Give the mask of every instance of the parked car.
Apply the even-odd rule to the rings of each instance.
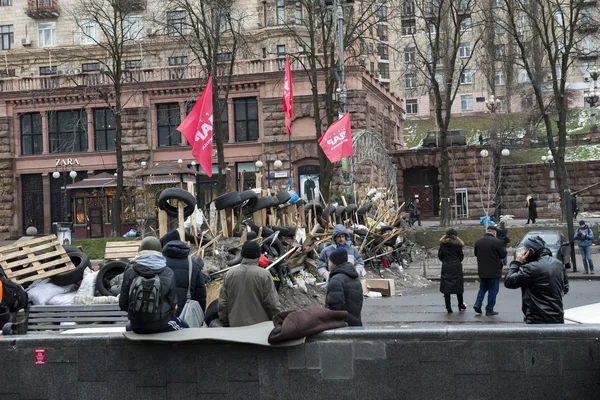
[[[564,315],[565,323],[572,324],[580,324],[584,323],[589,324],[600,324],[600,303],[595,303],[587,305],[573,308],[565,310]]]
[[[463,130],[449,130],[447,135],[447,139],[446,141],[448,146],[466,146],[467,143],[465,135]],[[426,147],[433,148],[441,146],[441,135],[440,131],[429,131],[422,142],[422,147]]]
[[[517,244],[514,256],[523,251],[523,242],[528,238],[534,236],[540,236],[545,241],[547,246],[551,251],[553,256],[563,262],[566,269],[571,268],[570,257],[570,246],[563,233],[557,230],[545,230],[541,231],[531,231],[527,232],[521,241]]]

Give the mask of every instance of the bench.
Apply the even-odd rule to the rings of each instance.
[[[129,259],[136,257],[138,255],[138,251],[141,241],[137,240],[133,241],[115,241],[106,243],[104,259],[106,260]]]
[[[18,326],[23,325],[22,332],[57,331],[79,328],[114,327],[125,327],[128,323],[127,312],[120,310],[118,304],[95,304],[91,305],[75,305],[53,306],[31,306],[26,311],[25,316],[22,322],[5,325],[3,330],[4,334],[16,334]]]

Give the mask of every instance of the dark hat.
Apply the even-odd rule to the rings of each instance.
[[[446,231],[446,236],[458,236],[458,232],[453,228],[451,228]]]
[[[498,228],[494,225],[489,225],[487,228],[487,230],[488,232],[493,231],[498,232]]]
[[[260,258],[261,252],[261,248],[259,244],[253,241],[246,241],[243,245],[242,247],[241,254],[243,258],[253,259],[257,259]]]
[[[584,220],[580,220],[579,223],[580,227],[582,225],[585,225],[585,221]]]
[[[331,252],[329,256],[329,260],[336,265],[342,264],[348,261],[348,256],[347,251],[343,248],[339,248]]]
[[[533,250],[536,251],[546,247],[546,244],[544,240],[539,236],[535,236],[527,238],[523,244],[524,246]]]

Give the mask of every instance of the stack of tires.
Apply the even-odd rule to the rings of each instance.
[[[63,247],[75,267],[75,269],[52,276],[49,280],[54,284],[60,286],[65,286],[73,284],[77,284],[82,281],[86,268],[91,268],[91,263],[88,256],[76,247],[71,245],[63,245]]]

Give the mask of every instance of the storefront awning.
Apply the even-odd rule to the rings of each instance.
[[[106,173],[99,173],[101,174],[94,175],[77,182],[70,184],[65,187],[68,189],[92,189],[113,187],[117,187],[116,176]],[[135,182],[124,180],[123,184],[125,188],[126,187],[133,187],[138,185]]]

